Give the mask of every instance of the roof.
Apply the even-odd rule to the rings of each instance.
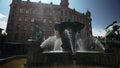
[[[37,6],[39,6],[40,3],[38,2],[29,2],[30,5]],[[51,4],[46,3],[42,3],[41,2],[42,6],[46,7],[50,7]],[[52,7],[56,8],[60,8],[60,5],[52,4]],[[21,4],[27,4],[28,2],[26,1],[22,1]]]

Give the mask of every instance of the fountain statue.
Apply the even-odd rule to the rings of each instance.
[[[44,37],[43,34],[38,25],[39,22],[35,21],[33,25],[33,29],[34,29],[32,34],[29,38],[28,41],[31,42],[40,42],[41,43],[42,42]]]
[[[76,41],[77,33],[79,33],[81,30],[82,29],[84,28],[84,24],[77,22],[64,22],[60,24],[57,24],[55,25],[56,35],[47,39],[46,41],[45,39],[45,43],[44,41],[40,46],[41,48],[49,51],[53,50],[54,51],[69,51],[70,53],[70,51],[74,54],[77,49],[79,46],[78,47],[76,43],[77,39]]]
[[[108,51],[114,52],[115,50],[116,53],[119,52],[120,44],[120,25],[116,25],[117,21],[114,21],[113,23],[109,25],[105,28],[106,32],[106,43],[105,41],[106,45],[107,46],[109,47],[105,50]],[[112,28],[112,29],[109,28],[113,27]]]

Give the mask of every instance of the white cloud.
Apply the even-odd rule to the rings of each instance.
[[[6,16],[0,13],[0,19],[7,17]]]
[[[92,29],[93,32],[93,36],[105,36],[105,32],[106,34],[105,30],[101,29],[92,28],[94,29]]]
[[[6,30],[7,22],[5,20],[7,17],[4,15],[0,13],[0,28],[4,29],[5,30]]]
[[[0,28],[4,29],[5,31],[7,24],[7,22],[3,21],[0,21]]]

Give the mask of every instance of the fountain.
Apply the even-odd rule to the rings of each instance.
[[[81,38],[77,38],[79,37],[79,34],[84,27],[84,24],[82,24],[78,22],[64,22],[60,24],[56,24],[55,27],[56,32],[55,36],[52,36],[45,40],[40,46],[44,51],[44,52],[48,51],[48,52],[52,51],[56,51],[67,52],[65,51],[70,52],[73,54],[74,54],[78,51],[88,51],[87,48],[86,49],[84,43],[88,43],[86,42],[84,42]],[[102,49],[100,50],[104,50],[104,48],[101,43],[100,45],[97,45]]]
[[[45,40],[40,46],[39,51],[38,50],[37,52],[35,48],[36,53],[35,51],[34,53],[32,52],[30,52],[27,54],[32,53],[30,56],[28,56],[27,64],[27,68],[35,68],[33,67],[40,68],[48,68],[52,67],[57,68],[66,68],[64,67],[68,68],[72,67],[75,68],[79,68],[79,66],[84,65],[88,65],[92,66],[93,65],[95,66],[112,65],[116,66],[119,65],[119,61],[120,61],[118,57],[120,57],[119,55],[105,54],[104,51],[105,49],[99,41],[98,43],[98,40],[94,39],[92,40],[95,42],[90,42],[96,44],[95,40],[96,41],[97,41],[97,45],[95,46],[97,46],[102,50],[98,51],[96,51],[91,47],[94,45],[89,46],[89,47],[88,51],[84,43],[88,43],[83,41],[85,40],[81,39],[83,38],[78,38],[79,34],[84,27],[86,25],[79,23],[81,22],[63,22],[60,24],[56,24],[55,27],[56,32],[55,36],[52,36]],[[109,60],[109,58],[113,58],[113,59],[118,62],[115,63],[112,61],[114,60]],[[88,40],[90,40],[89,37]],[[92,50],[89,50],[90,49]],[[30,57],[31,56],[33,57]]]

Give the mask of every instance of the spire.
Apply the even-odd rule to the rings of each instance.
[[[41,3],[41,0],[39,0],[39,3]]]
[[[88,9],[86,13],[88,14],[92,14],[91,13]]]
[[[61,0],[61,4],[60,2],[61,7],[66,8],[68,8],[69,4],[68,0]]]
[[[27,2],[30,2],[30,0],[27,0]]]
[[[90,17],[91,16],[91,12],[88,10],[87,9],[86,15]]]
[[[54,2],[50,2],[51,6],[53,3]]]

